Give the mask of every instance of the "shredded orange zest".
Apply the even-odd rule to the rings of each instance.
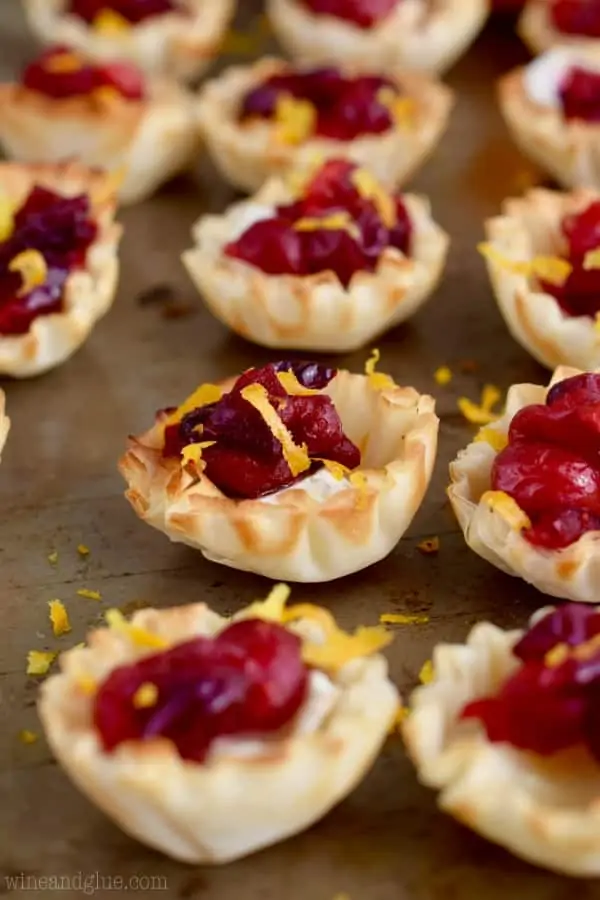
[[[295,98],[286,94],[281,94],[277,101],[275,109],[276,135],[278,140],[288,145],[298,145],[302,143],[314,133],[316,121],[316,109],[309,101]]]
[[[449,384],[453,378],[453,374],[451,370],[448,366],[440,366],[434,373],[434,378],[437,384],[441,386],[445,386]]]
[[[122,99],[121,95],[117,89],[108,85],[104,85],[94,89],[93,94],[94,99],[95,99],[101,103],[107,104],[111,104]]]
[[[288,395],[293,396],[306,396],[317,395],[321,393],[321,390],[311,389],[306,387],[299,382],[295,374],[291,371],[277,372],[277,378]]]
[[[600,635],[596,634],[586,641],[580,644],[572,646],[562,643],[557,645],[545,655],[544,660],[545,665],[551,668],[558,667],[568,660],[573,659],[582,662],[588,661],[596,656],[600,647]]]
[[[310,468],[311,462],[305,447],[299,447],[271,404],[266,389],[261,384],[252,384],[242,389],[241,396],[257,410],[270,430],[276,440],[280,442],[283,454],[293,476],[298,475]]]
[[[304,643],[302,650],[302,656],[305,663],[325,670],[336,671],[355,659],[374,654],[390,644],[393,639],[392,634],[385,629],[378,626],[368,627],[361,626],[352,635],[338,629],[326,636],[325,642],[320,644]]]
[[[360,168],[353,171],[351,175],[351,180],[361,197],[372,201],[377,209],[382,221],[388,228],[392,228],[396,224],[397,218],[396,204],[394,199],[391,194],[387,192],[379,182],[369,171]]]
[[[347,211],[342,211],[322,217],[307,217],[299,219],[295,222],[293,227],[297,231],[341,230],[346,231],[353,237],[359,237],[360,232],[350,215]]]
[[[62,602],[58,599],[48,601],[49,609],[49,615],[53,630],[54,636],[59,637],[71,631],[71,626],[66,608]]]
[[[337,624],[332,614],[327,610],[314,604],[306,603],[301,603],[288,608],[283,611],[281,622],[285,624],[302,619],[307,619],[314,622],[320,626],[325,634],[330,634],[337,630]]]
[[[324,153],[314,150],[307,154],[300,168],[292,170],[285,175],[285,182],[293,197],[299,197],[303,196],[314,177],[325,161]]]
[[[244,618],[258,618],[268,621],[281,623],[283,617],[286,604],[291,593],[290,587],[285,584],[277,584],[271,590],[265,600],[261,601],[256,601],[248,606],[244,611]]]
[[[488,506],[491,509],[498,512],[511,528],[520,531],[531,527],[531,522],[529,518],[525,513],[518,505],[514,499],[504,492],[491,490],[484,493],[481,498],[481,502]]]
[[[90,554],[90,550],[87,546],[83,544],[79,544],[77,547],[77,551],[80,556],[85,557],[89,555]]]
[[[55,565],[58,563],[59,555],[57,551],[52,551],[48,556],[48,561],[51,565]]]
[[[413,98],[400,95],[390,87],[383,87],[377,94],[377,98],[378,102],[389,110],[396,126],[401,128],[406,127],[411,127],[414,123],[414,118],[416,110],[416,104]]]
[[[100,10],[94,19],[91,27],[99,34],[112,37],[120,36],[128,32],[131,27],[129,21],[114,10],[108,8]]]
[[[183,417],[194,410],[219,401],[223,395],[223,391],[219,386],[208,383],[200,386],[171,414],[167,417],[163,424],[164,428],[177,424],[183,419]]]
[[[82,68],[83,62],[81,57],[76,53],[68,51],[64,51],[51,56],[44,62],[43,66],[46,71],[52,74],[65,74],[77,72]]]
[[[158,697],[158,690],[156,684],[149,682],[141,684],[133,696],[132,701],[133,706],[138,709],[150,708],[156,704]]]
[[[3,242],[7,240],[13,233],[15,225],[14,220],[14,214],[15,212],[14,205],[5,195],[0,193],[0,241]]]
[[[388,375],[374,371],[380,359],[380,352],[377,348],[373,348],[370,356],[365,365],[365,374],[368,376],[370,385],[374,390],[384,390],[396,387],[394,380]]]
[[[570,649],[568,645],[562,643],[557,645],[545,654],[544,659],[544,663],[547,667],[554,668],[563,664],[570,656]]]
[[[19,273],[22,278],[22,285],[18,296],[26,296],[32,292],[35,288],[45,283],[48,276],[48,270],[46,262],[43,255],[39,251],[33,250],[27,250],[20,253],[11,260],[8,267],[10,271]]]
[[[483,427],[474,438],[474,442],[487,442],[492,448],[498,452],[505,448],[508,443],[508,437],[505,433],[489,427]]]
[[[78,596],[83,598],[97,601],[101,601],[101,592],[87,589],[80,589],[76,592]]]
[[[357,495],[355,504],[355,508],[359,510],[367,508],[368,502],[368,488],[369,486],[367,477],[363,471],[353,471],[349,477],[350,484],[357,489]]]
[[[128,638],[135,646],[159,649],[164,649],[168,646],[168,642],[160,636],[127,621],[119,609],[111,609],[106,611],[105,616],[105,620],[110,628]]]
[[[404,722],[408,716],[410,712],[409,707],[400,705],[397,710],[396,714],[388,733],[391,735],[401,732],[401,727]]]
[[[41,676],[46,675],[58,654],[50,651],[41,651],[31,650],[27,656],[27,667],[26,674],[31,675],[37,675]]]
[[[427,624],[429,621],[429,616],[422,614],[385,613],[381,615],[379,620],[381,624],[396,624],[400,625]]]
[[[39,736],[37,733],[27,729],[24,729],[19,732],[19,739],[23,744],[30,745],[35,743],[39,740]]]
[[[504,256],[496,247],[488,243],[478,244],[478,250],[486,259],[513,274],[529,277],[534,276],[556,286],[562,286],[569,276],[572,270],[572,265],[566,260],[558,257],[548,256],[536,256],[529,260],[514,260]]]
[[[586,270],[592,270],[600,268],[600,248],[596,248],[596,249],[586,252],[583,263],[583,268]]]
[[[502,395],[498,388],[492,385],[486,385],[483,390],[480,405],[477,404],[465,397],[458,398],[458,406],[462,414],[470,423],[480,425],[487,425],[497,420],[499,416],[491,410],[498,403]]]
[[[417,549],[423,554],[428,555],[433,555],[438,553],[440,548],[440,541],[439,537],[435,536],[433,537],[422,541],[417,545]]]
[[[95,695],[98,689],[98,683],[94,677],[88,673],[82,671],[78,672],[74,680],[77,688],[80,692],[87,696],[91,696]]]
[[[428,684],[434,679],[435,675],[432,660],[427,660],[423,665],[419,673],[419,681],[423,684]]]
[[[336,480],[341,481],[350,476],[352,472],[352,470],[343,464],[323,458],[317,457],[311,458],[315,461],[321,462],[327,470]]]
[[[207,448],[216,444],[216,441],[206,441],[187,445],[186,444],[181,453],[181,465],[184,466],[191,461],[197,465],[201,462],[202,456],[202,451]]]

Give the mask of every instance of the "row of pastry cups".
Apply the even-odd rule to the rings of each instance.
[[[78,788],[132,837],[187,863],[221,864],[237,859],[303,831],[347,796],[365,777],[398,719],[407,749],[424,784],[441,791],[440,806],[462,822],[525,859],[554,870],[580,876],[600,875],[600,828],[597,799],[598,763],[582,752],[575,768],[569,758],[548,761],[502,743],[491,743],[479,723],[461,720],[461,710],[471,701],[495,694],[517,668],[511,650],[523,632],[505,632],[486,622],[474,627],[465,646],[439,645],[433,653],[432,680],[416,689],[407,708],[400,707],[397,689],[389,678],[386,660],[376,649],[388,642],[380,636],[366,653],[342,665],[311,670],[308,694],[292,725],[281,735],[221,738],[214,744],[204,764],[183,761],[169,740],[129,741],[107,754],[92,721],[93,691],[116,667],[129,664],[157,650],[140,648],[140,634],[169,647],[201,635],[214,636],[231,622],[200,603],[166,610],[149,609],[136,612],[129,627],[97,629],[89,634],[87,646],[75,648],[59,656],[60,674],[50,676],[42,686],[38,709],[52,751]],[[306,616],[288,625],[303,641],[326,642],[331,620],[329,612],[300,605]],[[233,617],[263,615],[254,606]],[[285,802],[273,804],[273,797],[283,797]]]
[[[350,65],[368,71],[376,59],[383,72],[403,67],[439,74],[448,69],[465,51],[481,29],[489,12],[489,0],[441,0],[432,9],[426,0],[401,0],[396,8],[382,23],[366,30],[331,16],[314,15],[300,0],[268,0],[268,15],[276,34],[287,53],[299,61],[313,65],[337,63]],[[31,29],[43,43],[70,45],[100,61],[118,58],[129,59],[151,74],[165,74],[185,81],[197,78],[218,53],[228,26],[235,12],[235,0],[181,0],[190,16],[166,15],[153,18],[116,35],[99,33],[84,22],[66,13],[67,0],[23,0]]]
[[[345,157],[368,167],[388,186],[397,187],[405,183],[432,153],[446,129],[454,98],[449,88],[425,76],[398,70],[390,76],[411,108],[405,123],[399,122],[383,134],[361,136],[348,143],[314,136],[294,145],[281,140],[277,124],[266,120],[238,121],[238,112],[245,94],[273,74],[290,68],[282,59],[266,58],[247,66],[233,66],[205,84],[197,96],[168,79],[150,79],[146,100],[133,101],[113,96],[88,95],[62,99],[48,97],[16,84],[0,85],[0,143],[9,157],[24,162],[56,162],[72,157],[85,164],[124,173],[119,193],[121,203],[135,203],[151,195],[163,182],[193,165],[203,142],[217,168],[232,185],[247,191],[257,190],[267,178],[283,172],[314,155]],[[343,73],[351,75],[356,71],[347,67]]]

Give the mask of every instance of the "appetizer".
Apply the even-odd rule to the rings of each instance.
[[[235,0],[22,0],[29,24],[36,37],[45,44],[63,44],[73,47],[90,58],[103,62],[125,59],[134,63],[147,73],[167,76],[187,81],[196,79],[216,56],[228,26],[235,12]]]
[[[11,424],[10,420],[6,414],[6,400],[4,392],[0,388],[0,456],[4,448],[9,432]]]
[[[58,165],[3,163],[0,167],[0,374],[22,377],[37,375],[62,363],[83,344],[95,324],[112,306],[117,284],[119,267],[117,252],[122,228],[113,221],[116,203],[114,178],[74,163]]]
[[[504,416],[481,430],[475,439],[451,464],[448,495],[467,542],[475,552],[507,573],[521,577],[548,595],[583,602],[597,602],[600,571],[600,399],[600,374],[561,367],[554,374],[548,388],[530,384],[516,384],[509,390]]]
[[[434,4],[426,0],[268,0],[269,13],[277,36],[288,53],[304,63],[320,65],[332,62],[351,65],[368,70],[375,59],[381,71],[401,67],[433,73],[441,73],[450,68],[466,50],[482,28],[489,11],[489,0],[443,0]]]
[[[567,189],[585,185],[600,188],[600,53],[595,57],[588,52],[565,47],[559,47],[548,51],[526,66],[515,69],[499,81],[499,95],[501,110],[512,134],[521,151]]]
[[[486,221],[487,242],[480,247],[485,257],[497,302],[513,337],[537,360],[550,369],[563,364],[590,370],[600,365],[600,335],[597,318],[600,308],[600,195],[595,190],[579,189],[567,194],[534,188],[522,198],[505,200],[502,215]]]
[[[197,108],[199,126],[209,152],[222,175],[235,186],[249,192],[257,190],[266,179],[316,156],[346,158],[370,169],[388,187],[398,187],[412,175],[432,152],[445,130],[453,102],[452,92],[441,84],[414,73],[376,74],[356,74],[353,70],[336,68],[298,69],[281,60],[265,58],[249,66],[234,66],[206,84],[198,98]]]
[[[51,749],[74,783],[131,836],[183,862],[212,864],[229,862],[294,835],[320,819],[359,784],[373,763],[397,714],[398,695],[387,674],[386,660],[377,652],[391,641],[382,627],[360,628],[352,635],[339,630],[330,612],[307,603],[285,607],[289,589],[279,584],[265,602],[256,602],[228,620],[201,603],[168,609],[138,611],[129,623],[116,609],[107,613],[108,627],[91,632],[87,648],[75,648],[60,656],[61,673],[48,678],[42,687],[39,711]]]
[[[600,0],[527,0],[519,20],[518,31],[523,40],[535,55],[559,44],[588,49],[600,54]]]
[[[449,242],[447,234],[431,219],[429,203],[421,197],[388,193],[369,172],[344,159],[331,159],[307,173],[272,178],[251,200],[235,204],[223,214],[203,216],[194,227],[195,248],[183,254],[184,263],[211,311],[235,332],[263,346],[337,352],[352,351],[371,341],[374,336],[408,318],[424,303],[441,278]]]
[[[237,569],[251,571],[280,581],[323,582],[361,570],[388,555],[404,533],[422,501],[429,482],[436,453],[438,425],[433,398],[396,385],[390,377],[374,371],[376,350],[363,376],[309,362],[279,362],[252,369],[221,384],[203,384],[178,408],[160,412],[150,430],[132,439],[119,467],[128,485],[126,496],[139,517],[172,539],[200,549],[206,558]]]
[[[465,645],[438,645],[433,656],[433,680],[416,689],[402,727],[406,744],[423,784],[440,791],[439,806],[464,824],[526,860],[555,871],[576,876],[600,876],[600,828],[597,797],[600,778],[600,750],[596,704],[600,695],[597,686],[600,658],[600,608],[569,603],[558,608],[539,610],[526,630],[506,632],[490,623],[480,623],[472,630]]]
[[[152,194],[160,184],[172,177],[191,162],[199,146],[191,96],[174,82],[158,79],[148,79],[130,63],[93,64],[80,53],[63,47],[50,49],[26,68],[19,84],[0,84],[0,142],[9,156],[24,162],[57,162],[66,158],[75,158],[87,165],[112,171],[123,170],[123,179],[119,189],[120,203],[137,202]]]

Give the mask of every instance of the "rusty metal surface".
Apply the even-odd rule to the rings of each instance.
[[[73,788],[52,759],[43,741],[26,747],[16,738],[21,728],[39,729],[34,710],[37,683],[25,675],[26,651],[78,642],[106,606],[140,601],[161,607],[205,599],[221,611],[231,610],[266,592],[267,581],[213,565],[191,550],[175,545],[137,520],[122,496],[123,486],[114,466],[128,434],[146,426],[157,408],[175,402],[201,381],[219,378],[270,358],[268,353],[234,338],[202,308],[180,263],[179,254],[189,243],[190,225],[202,211],[220,209],[234,197],[205,164],[196,182],[182,180],[152,201],[123,213],[122,282],[116,305],[73,361],[35,381],[5,384],[13,426],[0,471],[0,616],[0,895],[11,892],[6,876],[29,876],[29,885],[42,876],[98,875],[95,896],[126,896],[108,877],[163,876],[168,897],[229,900],[284,897],[288,900],[329,900],[342,890],[355,900],[504,900],[510,893],[524,900],[565,900],[575,895],[575,883],[529,867],[467,832],[436,810],[434,795],[419,786],[398,738],[392,739],[362,787],[309,833],[222,869],[196,869],[171,862],[127,838]],[[506,388],[513,381],[544,380],[545,374],[510,338],[492,299],[483,265],[474,250],[484,217],[495,212],[504,196],[522,190],[530,171],[508,140],[494,104],[493,78],[525,56],[516,38],[497,25],[490,28],[448,79],[459,95],[449,135],[412,187],[431,195],[436,216],[452,235],[452,251],[443,286],[417,318],[381,339],[382,367],[399,381],[436,394],[442,423],[440,452],[431,490],[407,537],[386,561],[356,576],[332,584],[296,590],[296,596],[327,604],[346,626],[375,621],[383,611],[428,612],[430,624],[402,629],[390,651],[392,673],[406,695],[436,641],[463,639],[472,623],[486,617],[506,627],[521,625],[545,598],[481,561],[467,549],[444,499],[448,463],[472,432],[456,412],[457,395],[477,397],[484,381]],[[0,5],[0,75],[5,78],[33,52],[15,0]],[[193,305],[190,316],[165,319],[160,303],[140,304],[140,293],[166,284],[180,303]],[[47,600],[58,597],[68,605],[74,633],[58,641],[49,635]],[[442,539],[438,557],[425,557],[417,551],[418,540],[436,534]],[[437,388],[432,372],[444,362],[456,373],[449,388]],[[102,605],[75,595],[80,587],[102,591]],[[578,900],[600,896],[592,883],[577,884]],[[458,362],[469,358],[480,362],[478,373],[460,373]],[[340,364],[362,369],[365,353],[340,358]],[[80,541],[92,550],[86,561],[75,552]],[[82,897],[75,881],[60,897]],[[19,896],[41,896],[24,881]],[[58,562],[52,567],[46,556],[57,550]]]

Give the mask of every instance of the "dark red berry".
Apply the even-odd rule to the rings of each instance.
[[[70,0],[69,12],[89,23],[93,22],[101,11],[109,9],[117,13],[132,24],[138,24],[149,18],[172,12],[178,8],[178,3],[173,0]]]
[[[303,4],[313,13],[330,16],[348,21],[361,28],[366,29],[378,24],[393,11],[401,0],[302,0]]]
[[[600,73],[578,66],[573,66],[566,74],[559,87],[559,94],[564,114],[567,119],[577,119],[589,122],[598,122],[600,118]]]
[[[87,96],[100,88],[109,87],[113,89],[126,99],[134,101],[143,99],[145,92],[144,79],[139,70],[132,64],[124,62],[117,62],[99,65],[83,62],[79,68],[63,71],[53,69],[53,62],[70,51],[64,47],[53,47],[26,68],[22,77],[22,83],[28,89],[56,99],[65,99],[78,96]]]
[[[600,37],[600,0],[551,0],[550,7],[550,16],[554,27],[565,34],[591,37],[596,38]]]

